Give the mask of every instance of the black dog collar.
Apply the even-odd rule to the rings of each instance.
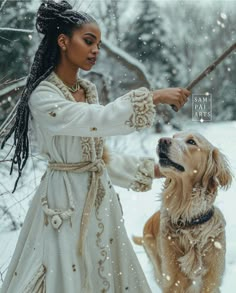
[[[188,228],[193,226],[198,225],[205,223],[211,219],[214,213],[214,208],[212,208],[205,213],[197,217],[192,219],[189,221],[182,221],[184,220],[180,218],[174,226],[177,228],[181,229]]]

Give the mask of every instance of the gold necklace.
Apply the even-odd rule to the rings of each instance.
[[[68,90],[69,90],[74,93],[80,89],[79,81],[77,81],[75,85],[71,86],[68,86],[64,83]]]

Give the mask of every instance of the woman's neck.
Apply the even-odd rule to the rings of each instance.
[[[75,85],[75,84],[77,81],[78,68],[77,67],[75,68],[71,67],[63,66],[59,64],[54,69],[54,71],[57,75],[66,85],[71,86]]]

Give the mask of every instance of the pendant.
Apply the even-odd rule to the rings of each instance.
[[[63,221],[59,215],[54,215],[51,220],[51,221],[53,228],[58,230],[61,226]]]

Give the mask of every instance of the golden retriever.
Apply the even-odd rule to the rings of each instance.
[[[158,143],[157,150],[161,172],[166,178],[162,194],[160,211],[156,212],[146,223],[143,230],[143,237],[132,237],[136,244],[143,245],[150,259],[154,266],[156,279],[163,292],[168,293],[191,293],[220,292],[219,288],[223,277],[225,262],[225,220],[220,210],[213,205],[217,194],[218,187],[228,188],[232,180],[231,172],[225,156],[204,137],[197,133],[180,132],[171,138],[161,138]]]

